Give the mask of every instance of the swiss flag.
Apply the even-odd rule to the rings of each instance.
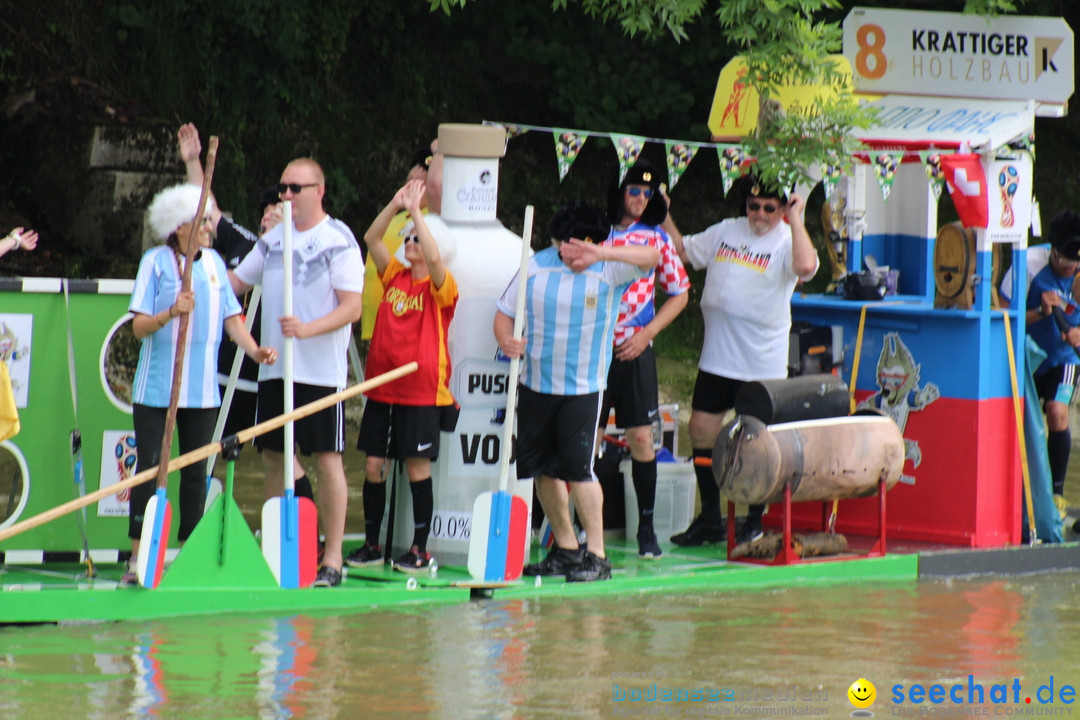
[[[976,154],[952,154],[941,156],[941,163],[946,183],[961,222],[966,227],[986,228],[988,224],[988,199],[986,179],[980,156]]]

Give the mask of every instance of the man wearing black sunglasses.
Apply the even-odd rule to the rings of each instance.
[[[723,424],[725,413],[733,407],[737,389],[746,382],[787,377],[788,341],[791,323],[790,300],[797,282],[811,279],[818,269],[818,256],[803,223],[804,198],[797,194],[787,195],[779,189],[764,187],[752,176],[745,176],[736,187],[743,198],[742,217],[722,221],[697,234],[682,236],[669,213],[664,225],[684,262],[707,272],[700,305],[704,319],[704,339],[688,428],[694,457],[712,458],[712,449]],[[687,530],[670,538],[677,545],[694,546],[726,540],[718,487],[710,466],[695,465],[702,510]],[[761,537],[764,506],[752,506],[737,539],[741,544]]]
[[[284,222],[261,237],[255,247],[229,276],[235,290],[242,293],[258,282],[263,284],[264,311],[262,319],[263,342],[282,352],[285,337],[293,337],[294,396],[297,407],[333,394],[346,386],[347,353],[352,323],[361,318],[364,260],[354,235],[344,223],[329,216],[324,209],[325,181],[322,167],[312,158],[299,158],[286,165],[278,184],[281,200],[292,202],[293,235],[292,259],[293,315],[284,315],[282,302],[284,285],[282,244]],[[342,547],[347,501],[347,486],[342,457],[344,446],[344,410],[340,403],[295,422],[295,441],[303,455],[314,455],[319,479],[319,522],[325,537],[325,551],[314,585],[329,588],[341,584]],[[284,476],[284,432],[280,429],[257,438],[266,471],[266,495],[270,497],[282,495]],[[279,364],[274,373],[259,371],[258,418],[260,422],[283,413],[284,380]],[[301,477],[303,470],[294,455],[294,474]]]
[[[667,234],[659,226],[667,216],[667,202],[660,191],[660,175],[647,160],[638,160],[620,184],[617,172],[612,175],[608,191],[608,218],[615,228],[605,245],[645,245],[659,250],[660,258],[655,268],[644,277],[636,280],[623,292],[614,337],[614,353],[610,366],[599,419],[601,431],[606,427],[611,407],[615,409],[617,426],[624,428],[626,440],[630,447],[632,476],[638,507],[637,539],[640,558],[655,559],[662,555],[653,526],[657,479],[657,462],[653,439],[653,426],[660,420],[656,363],[651,343],[654,337],[677,317],[688,304],[689,278]],[[658,279],[667,298],[658,312],[655,308],[655,289]]]
[[[255,246],[258,238],[280,223],[282,219],[281,203],[277,189],[275,185],[265,190],[260,201],[261,220],[258,235],[221,211],[216,202],[211,212],[213,235],[213,249],[221,255],[229,269],[234,269]],[[228,436],[254,425],[256,416],[258,365],[245,355],[223,429],[223,436]],[[177,135],[179,153],[185,167],[188,183],[201,186],[204,178],[204,171],[200,161],[201,144],[196,126],[192,123],[186,123],[179,128]],[[221,393],[224,398],[236,351],[235,343],[223,341],[219,349],[217,378]],[[295,492],[298,497],[314,498],[310,480],[301,473],[295,480]],[[261,307],[257,307],[252,333],[257,342],[261,336]],[[250,293],[244,293],[239,299],[245,315],[249,312]]]

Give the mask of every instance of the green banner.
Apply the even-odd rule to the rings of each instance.
[[[21,432],[0,445],[0,468],[8,476],[0,478],[0,529],[68,502],[79,495],[72,466],[71,432],[77,427],[81,432],[85,487],[87,493],[132,473],[133,441],[129,394],[139,347],[130,335],[130,321],[126,319],[132,283],[128,280],[80,281],[72,282],[67,303],[59,278],[6,279],[0,286],[0,323],[7,327],[8,352],[2,353],[9,366],[21,424]],[[8,563],[21,556],[15,551],[78,552],[83,548],[75,511],[0,543]],[[87,534],[91,550],[128,550],[126,503],[110,496],[109,500],[86,507]],[[68,366],[68,320],[71,327],[78,415],[76,420]],[[107,347],[111,338],[117,332],[129,340]],[[176,504],[176,473],[170,483],[170,495]]]

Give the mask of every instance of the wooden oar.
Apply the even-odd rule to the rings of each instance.
[[[161,445],[161,455],[155,495],[147,501],[137,557],[136,576],[141,587],[154,588],[160,583],[171,524],[171,508],[166,494],[168,473],[164,460],[171,455],[172,440],[177,412],[190,319],[190,313],[181,313],[179,319],[170,400]],[[190,291],[192,279],[192,268],[198,249],[198,237],[208,199],[215,165],[218,142],[217,136],[210,136],[207,159],[197,212],[192,221],[186,249],[186,258],[182,277],[181,292]]]
[[[288,421],[301,419],[343,401],[416,371],[418,366],[415,361],[333,394],[307,404],[293,411],[265,421],[235,434],[237,441],[242,444],[268,432],[283,427]],[[144,483],[156,477],[159,471],[157,466],[138,473],[130,478],[89,493],[83,497],[65,503],[20,522],[0,531],[0,542],[59,518],[127,489]],[[222,442],[213,442],[170,460],[167,465],[166,472],[173,472],[205,459],[222,450]]]
[[[471,577],[488,581],[508,581],[518,578],[523,570],[525,541],[528,522],[528,507],[522,497],[507,492],[510,456],[512,451],[520,357],[511,358],[501,452],[499,484],[499,491],[481,493],[474,502],[467,567]],[[513,333],[514,340],[520,340],[523,333],[529,257],[534,206],[526,206]]]
[[[309,498],[296,498],[295,493],[294,462],[294,421],[288,421],[284,428],[284,496],[268,499],[263,505],[261,517],[262,541],[262,552],[279,585],[284,588],[308,587],[313,584],[317,573],[317,515],[314,503]],[[293,315],[292,242],[292,201],[283,201],[283,240],[282,244],[283,284],[283,316]],[[283,367],[284,410],[287,415],[293,411],[293,378],[294,338],[286,336],[284,340]]]

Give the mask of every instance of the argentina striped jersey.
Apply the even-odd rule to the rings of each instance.
[[[554,246],[534,254],[530,261],[527,276],[525,331],[527,346],[520,383],[536,392],[555,395],[581,395],[600,391],[604,388],[613,349],[613,338],[621,296],[630,283],[646,274],[634,266],[619,262],[600,262],[579,273],[575,273],[563,263]],[[498,309],[508,316],[514,317],[518,280],[516,276],[498,302]]]
[[[230,286],[224,261],[213,249],[203,248],[192,268],[192,289],[196,297],[186,337],[178,408],[209,408],[220,406],[219,388],[216,379],[217,357],[225,319],[241,312],[241,308]],[[154,407],[169,407],[179,325],[179,318],[143,338],[133,386],[133,403]],[[147,251],[141,259],[129,307],[130,312],[154,315],[172,307],[181,289],[181,278],[175,252],[167,246],[158,246]]]

